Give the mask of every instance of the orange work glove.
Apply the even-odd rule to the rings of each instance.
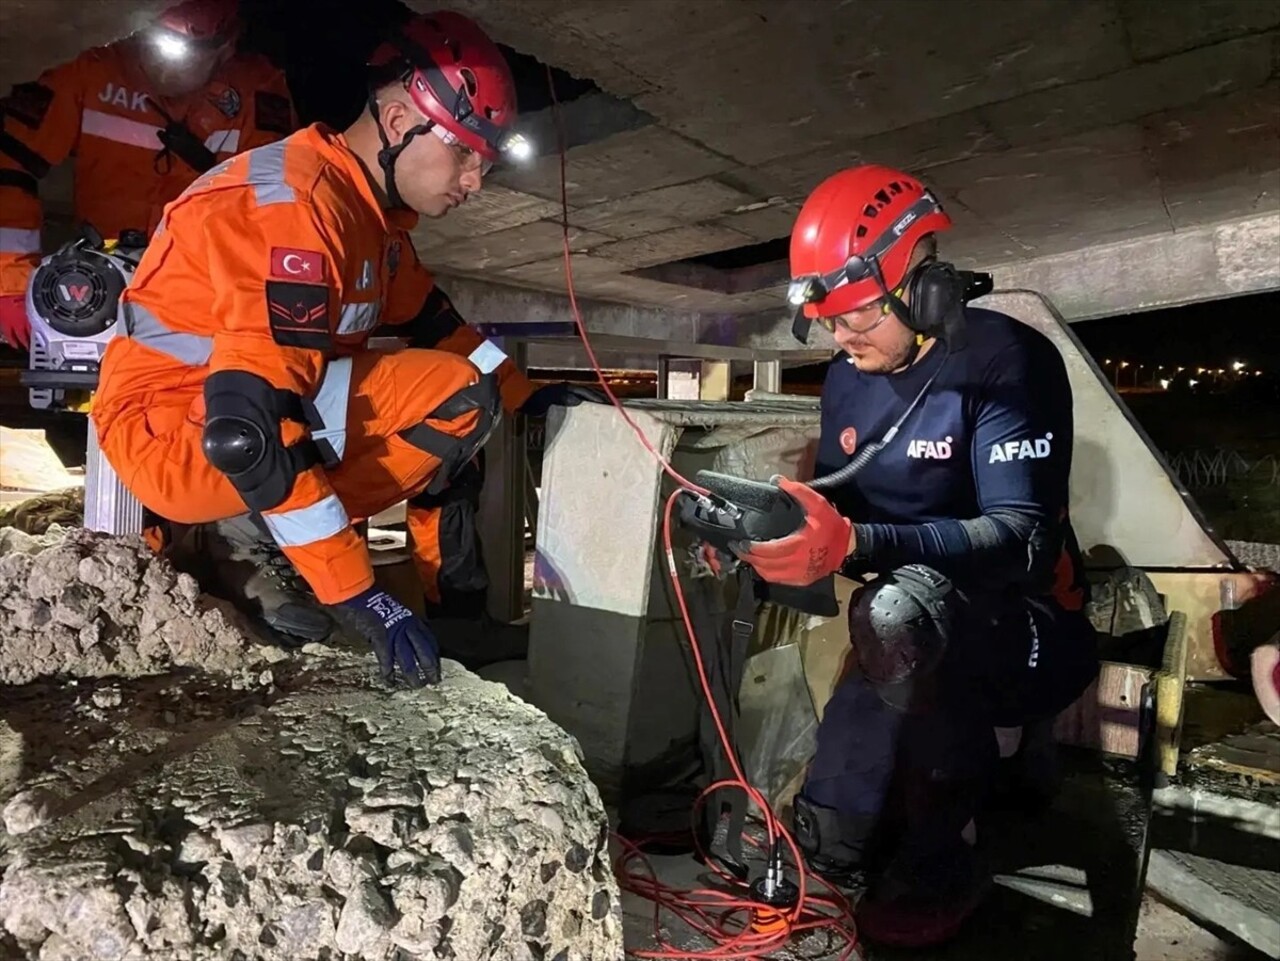
[[[851,538],[852,523],[840,514],[822,494],[803,484],[782,478],[778,486],[793,498],[805,513],[804,523],[795,533],[774,540],[749,542],[749,548],[737,552],[740,559],[750,565],[766,582],[795,587],[807,586],[838,570],[852,549]]]

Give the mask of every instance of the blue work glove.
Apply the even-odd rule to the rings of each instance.
[[[439,683],[441,674],[438,644],[427,623],[385,591],[372,587],[343,602],[343,606],[354,612],[369,628],[369,639],[377,658],[383,680],[391,684],[397,667],[410,687]]]
[[[559,406],[572,407],[584,402],[601,403],[609,403],[608,398],[602,390],[584,385],[565,383],[557,383],[543,386],[535,390],[520,408],[519,412],[529,416],[538,417],[545,416],[551,406]]]

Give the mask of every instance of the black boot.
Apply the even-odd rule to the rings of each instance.
[[[832,808],[814,803],[800,793],[793,798],[793,834],[809,869],[837,887],[856,888],[863,884],[868,870],[872,867],[875,850],[871,840],[878,819],[844,815]]]
[[[333,631],[334,622],[269,534],[247,514],[190,528],[181,542],[174,545],[171,553],[176,566],[191,573],[207,592],[230,602],[245,615],[260,621],[278,635],[283,643],[303,643],[323,640]]]
[[[856,916],[859,931],[870,943],[911,948],[937,945],[952,939],[981,902],[990,887],[990,875],[971,846],[958,837],[952,845],[925,852],[904,847],[883,874],[875,879],[857,906]]]

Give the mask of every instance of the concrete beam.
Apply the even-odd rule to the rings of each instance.
[[[659,354],[717,360],[815,360],[830,355],[829,344],[817,343],[802,347],[791,337],[789,318],[784,325],[771,315],[748,317],[666,309],[579,299],[578,304],[587,330],[596,350],[636,357],[655,357]],[[464,318],[473,324],[536,325],[571,322],[574,318],[567,298],[546,292],[487,283],[469,278],[441,275],[438,280]],[[578,343],[567,337],[547,338],[540,330],[524,340],[539,345],[564,348],[576,353]],[[509,336],[519,336],[507,326],[503,331]]]
[[[1024,289],[1037,291],[1049,299],[1067,320],[1073,322],[1280,289],[1280,211],[1257,216],[1017,262],[984,267],[993,273],[997,290]]]
[[[1006,264],[969,264],[993,272],[997,290],[1031,289],[1046,296],[1070,323],[1276,289],[1280,289],[1280,211]],[[651,366],[658,354],[709,359],[753,361],[802,361],[822,359],[830,354],[829,340],[815,333],[803,347],[792,338],[790,314],[782,309],[748,315],[663,309],[580,299],[583,320],[597,350],[607,353],[613,366]],[[441,276],[441,281],[464,317],[475,323],[538,324],[573,321],[567,298],[555,294],[481,282],[473,279]],[[551,366],[560,350],[564,366],[585,365],[585,357],[574,339],[531,336],[540,365]]]

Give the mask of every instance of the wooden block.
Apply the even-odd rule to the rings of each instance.
[[[1242,733],[1228,736],[1217,742],[1198,747],[1188,755],[1187,764],[1197,768],[1209,768],[1247,777],[1253,780],[1274,785],[1280,785],[1280,728],[1267,720]]]
[[[1148,668],[1113,662],[1103,662],[1098,677],[1073,705],[1060,714],[1055,723],[1054,736],[1061,743],[1100,750],[1106,753],[1137,759],[1141,749],[1141,712],[1145,689],[1152,681],[1153,672]]]
[[[1280,957],[1280,874],[1223,862],[1182,852],[1157,850],[1151,852],[1147,876],[1149,887],[1167,901],[1192,917],[1206,922],[1231,933],[1271,958]]]
[[[1187,621],[1184,613],[1175,611],[1170,614],[1161,671],[1157,672],[1155,701],[1156,715],[1156,739],[1159,769],[1164,774],[1171,777],[1176,774],[1182,725],[1188,642]]]
[[[729,399],[732,388],[731,369],[730,361],[703,361],[701,365],[699,388],[699,399],[706,401],[724,401]]]

